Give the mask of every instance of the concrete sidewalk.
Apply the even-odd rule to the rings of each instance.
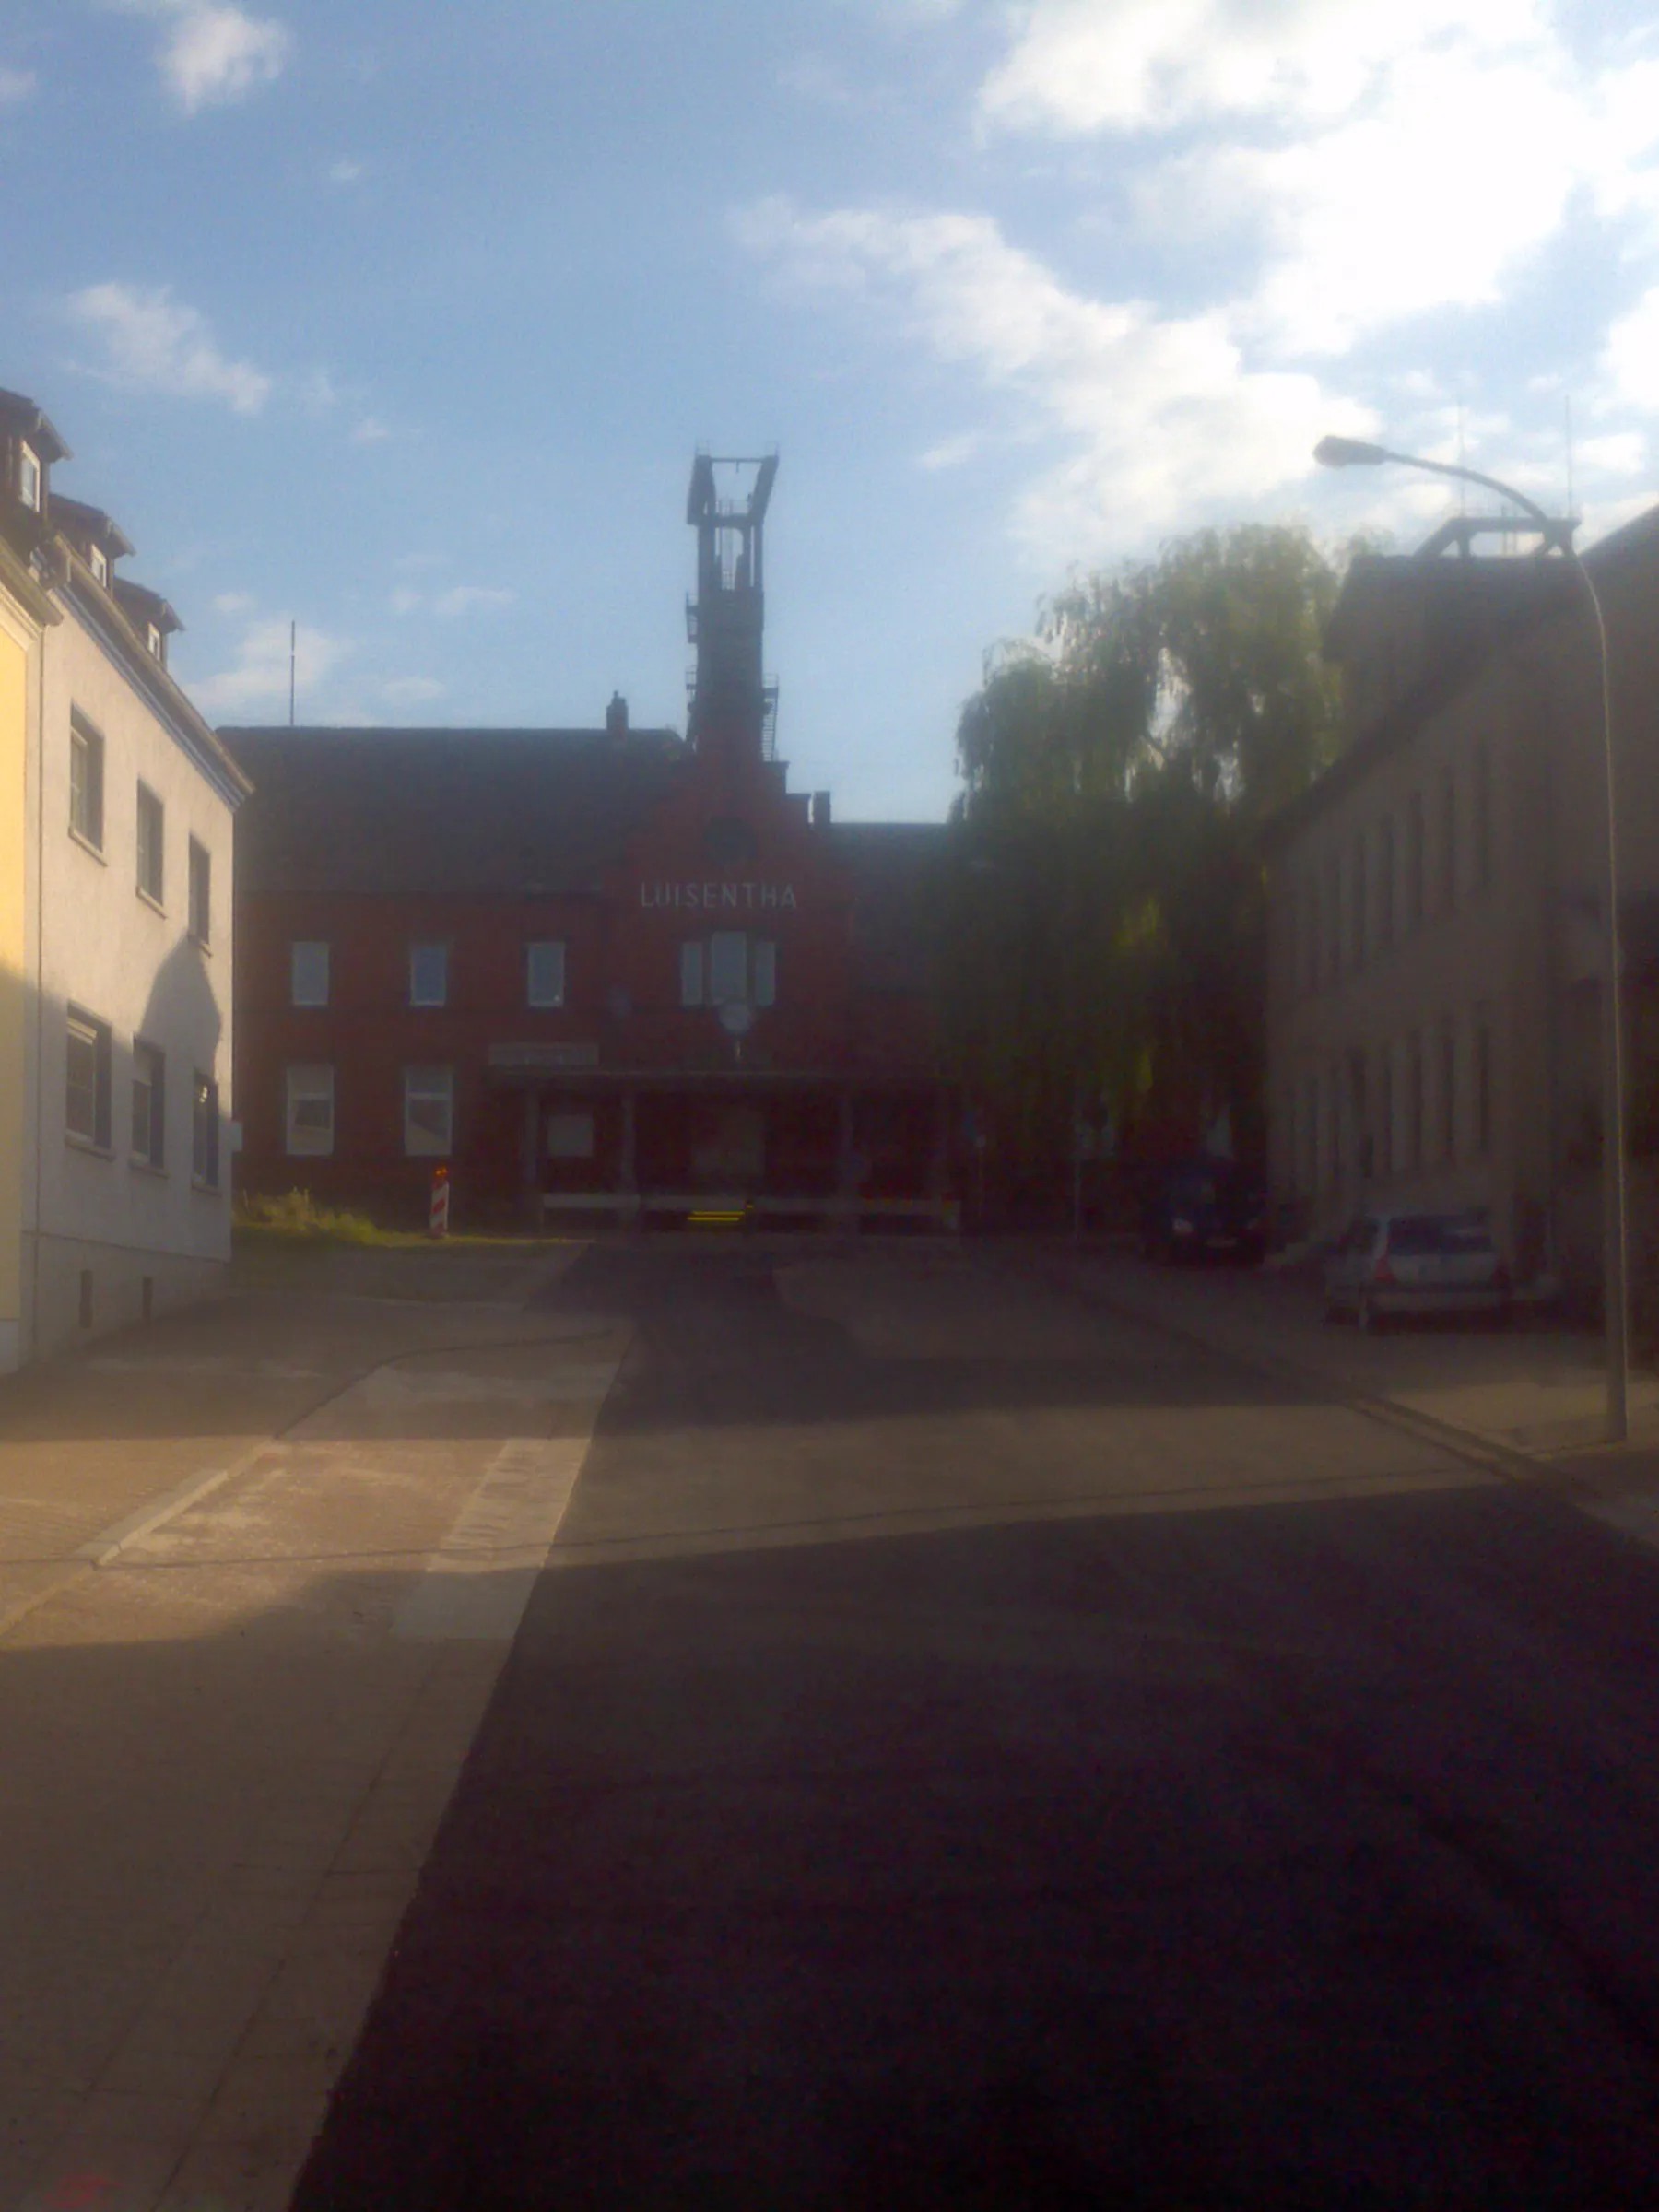
[[[228,1295],[0,1380],[0,1635],[159,1512],[174,1510],[247,1466],[268,1441],[279,1437],[376,1367],[419,1352],[547,1333],[546,1321],[524,1311],[526,1299],[571,1265],[582,1247],[568,1243],[397,1249],[259,1250],[234,1264]]]
[[[575,1481],[627,1335],[601,1315],[524,1308],[523,1298],[574,1257],[573,1246],[448,1265],[442,1254],[312,1256],[219,1301],[41,1368],[0,1391],[0,2208],[13,2212],[280,2212],[348,2050]]]
[[[1309,1281],[1262,1271],[1162,1267],[1124,1252],[1054,1241],[1023,1245],[1011,1254],[1016,1263],[1094,1300],[1196,1339],[1225,1356],[1339,1396],[1418,1420],[1509,1462],[1513,1472],[1555,1472],[1599,1491],[1622,1492],[1659,1478],[1659,1376],[1633,1372],[1629,1392],[1630,1443],[1617,1453],[1604,1446],[1605,1383],[1600,1336],[1521,1314],[1511,1327],[1408,1328],[1376,1337],[1324,1323],[1320,1288]]]

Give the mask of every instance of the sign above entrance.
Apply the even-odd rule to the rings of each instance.
[[[640,902],[642,908],[665,908],[724,912],[795,911],[799,907],[794,885],[747,879],[739,881],[673,882],[641,883]]]
[[[527,1041],[490,1043],[487,1053],[489,1066],[500,1069],[517,1068],[543,1069],[582,1068],[597,1065],[599,1055],[597,1043],[590,1041]]]

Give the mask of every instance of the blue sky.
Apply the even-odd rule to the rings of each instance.
[[[1444,488],[1399,475],[1319,477],[1307,456],[1322,431],[1349,429],[1486,468],[1560,507],[1571,405],[1576,500],[1593,535],[1659,499],[1659,41],[1646,8],[1508,0],[11,0],[0,18],[0,148],[7,206],[0,381],[40,400],[76,453],[56,482],[114,513],[138,547],[124,571],[168,593],[185,621],[173,667],[216,722],[285,718],[288,618],[299,621],[303,719],[594,724],[619,687],[639,723],[684,723],[685,485],[694,447],[782,453],[769,537],[769,663],[782,681],[779,742],[798,788],[831,786],[843,817],[937,818],[952,795],[954,723],[990,643],[1028,629],[1042,592],[1204,524],[1296,514],[1335,539],[1363,524],[1409,546],[1446,507]]]

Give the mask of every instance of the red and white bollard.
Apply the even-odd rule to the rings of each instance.
[[[446,1237],[449,1231],[450,1199],[451,1188],[446,1166],[440,1166],[434,1171],[430,1194],[429,1216],[429,1233],[434,1239]]]

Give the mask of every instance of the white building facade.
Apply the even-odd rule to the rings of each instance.
[[[66,450],[32,403],[0,394],[0,436],[7,448],[2,524],[11,554],[48,605],[26,650],[21,741],[0,749],[0,829],[22,851],[22,896],[12,945],[0,944],[13,1019],[0,1032],[8,1114],[0,1116],[0,1178],[16,1195],[0,1209],[0,1367],[12,1366],[206,1295],[218,1287],[229,1257],[233,824],[249,783],[166,670],[167,635],[178,623],[164,601],[112,575],[127,542],[100,512],[53,495],[50,474]],[[7,1258],[7,1210],[17,1222]]]
[[[1472,517],[1443,527],[1418,556],[1357,558],[1326,642],[1346,674],[1347,729],[1340,757],[1271,833],[1268,1024],[1269,1173],[1281,1240],[1329,1240],[1357,1213],[1382,1206],[1484,1209],[1518,1282],[1554,1281],[1592,1303],[1600,1280],[1600,971],[1606,806],[1599,655],[1584,579],[1559,555],[1478,557],[1458,542],[1497,526]],[[1659,509],[1606,539],[1584,559],[1606,614],[1619,820],[1629,1147],[1637,1272],[1649,1274],[1659,1224],[1659,637],[1651,614],[1659,582]]]

